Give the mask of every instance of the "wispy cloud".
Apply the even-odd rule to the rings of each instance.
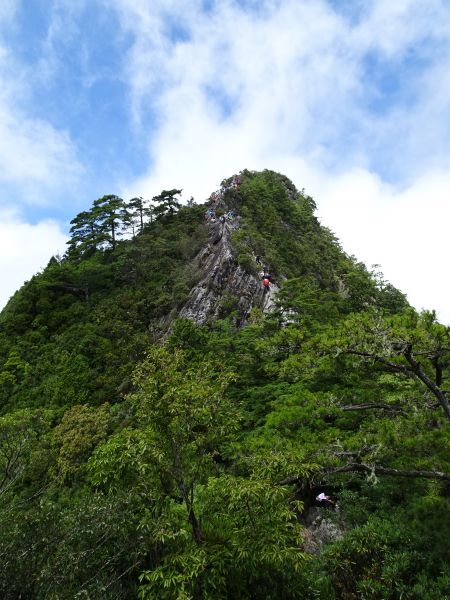
[[[0,4],[0,26],[10,24],[14,18],[17,9],[20,3],[20,0],[3,0]]]
[[[21,197],[28,202],[45,203],[48,189],[57,187],[60,191],[71,183],[80,173],[80,166],[77,161],[68,135],[64,132],[57,131],[48,123],[34,119],[28,119],[4,105],[0,107],[0,181],[13,184],[21,190]]]
[[[432,215],[442,222],[450,216],[444,182],[449,173],[450,143],[446,124],[450,123],[450,6],[440,0],[354,3],[347,12],[336,10],[334,4],[318,0],[301,1],[259,2],[257,8],[231,1],[212,4],[205,13],[201,2],[148,3],[113,0],[123,29],[134,37],[125,72],[130,86],[130,107],[139,123],[144,123],[147,110],[157,113],[158,130],[141,130],[149,138],[149,171],[124,189],[151,195],[160,188],[175,185],[202,201],[224,176],[243,168],[275,168],[291,176],[297,184],[315,195],[327,224],[338,231],[346,248],[369,261],[380,263],[388,275],[409,294],[415,305],[440,307],[442,317],[450,322],[450,315],[442,298],[450,291],[440,275],[445,242],[433,233],[432,218],[425,228],[424,214]],[[173,30],[182,30],[182,36],[172,35],[167,23],[169,14]],[[373,222],[377,222],[377,236],[373,236]],[[416,264],[413,276],[408,263]]]
[[[68,188],[75,183],[82,173],[82,167],[77,155],[76,149],[67,131],[56,128],[51,122],[34,116],[32,85],[36,75],[33,71],[34,65],[25,63],[14,54],[3,37],[3,42],[0,34],[0,77],[1,81],[0,100],[0,185],[6,185],[8,190],[14,190],[14,195],[19,203],[37,203],[44,204],[50,200],[54,194]],[[0,18],[8,19],[12,25],[19,3],[9,2],[9,11],[3,7]],[[2,203],[11,205],[11,197],[3,198]]]
[[[199,135],[203,148],[194,154],[197,163],[202,154],[218,156],[216,132],[241,131],[242,135],[234,137],[234,146],[250,145],[249,159],[279,152],[299,154],[337,171],[357,165],[366,166],[390,177],[407,180],[410,171],[432,154],[434,163],[443,160],[449,146],[440,123],[430,117],[430,97],[439,95],[440,114],[446,113],[448,93],[430,94],[425,84],[430,72],[445,68],[450,44],[450,11],[442,2],[432,1],[423,9],[423,3],[411,0],[390,4],[384,1],[370,3],[357,24],[335,12],[326,2],[261,2],[257,13],[245,11],[235,2],[218,3],[207,13],[201,10],[201,2],[173,3],[167,11],[156,3],[115,1],[122,27],[133,35],[134,43],[129,54],[126,73],[130,87],[132,109],[141,124],[149,110],[156,111],[160,128],[158,134],[151,132],[152,175],[158,172],[158,164],[163,161],[168,138],[181,149],[192,131],[191,120],[204,122],[206,130],[213,129],[208,137]],[[172,24],[186,32],[180,39],[172,39],[167,22],[169,12]],[[376,59],[379,71],[391,78],[371,78]]]
[[[411,303],[419,308],[437,309],[440,317],[450,324],[450,313],[447,300],[449,288],[446,276],[447,236],[449,209],[448,189],[449,173],[445,171],[434,171],[417,178],[412,185],[400,191],[383,182],[380,178],[364,170],[356,170],[322,182],[320,189],[321,202],[319,211],[326,224],[332,223],[338,236],[345,241],[345,249],[370,265],[381,264],[386,277],[398,287],[406,292]]]

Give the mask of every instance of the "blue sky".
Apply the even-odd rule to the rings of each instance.
[[[185,197],[203,201],[223,178],[244,168],[272,168],[288,175],[299,186],[315,197],[322,222],[336,232],[346,250],[369,264],[379,263],[389,280],[406,292],[416,307],[437,308],[442,319],[450,323],[450,312],[445,299],[450,290],[443,276],[446,254],[446,220],[449,216],[450,134],[450,5],[444,0],[327,0],[132,0],[2,0],[0,14],[0,305],[56,252],[63,252],[70,218],[104,194],[153,196],[166,186],[183,188]]]

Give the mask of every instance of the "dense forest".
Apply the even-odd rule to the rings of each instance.
[[[417,312],[397,288],[344,252],[334,235],[315,218],[315,202],[280,173],[244,171],[237,177],[226,179],[206,203],[181,205],[180,190],[166,190],[148,202],[139,197],[126,202],[114,195],[104,196],[73,219],[67,253],[51,259],[47,267],[16,292],[0,315],[0,597],[6,600],[157,599],[445,600],[450,597],[450,452],[450,329],[437,321],[433,311]],[[197,290],[212,295],[210,311],[199,318],[179,318]],[[207,260],[220,246],[227,259],[208,272]]]

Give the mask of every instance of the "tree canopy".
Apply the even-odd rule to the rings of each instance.
[[[239,298],[232,298],[225,282],[221,316],[201,326],[176,316],[200,278],[197,256],[207,260],[213,226],[205,221],[206,204],[182,206],[177,188],[154,196],[151,204],[138,197],[127,202],[114,195],[103,196],[73,219],[67,254],[55,258],[16,293],[0,315],[0,556],[0,597],[118,600],[122,598],[323,600],[387,599],[446,599],[450,585],[448,542],[450,528],[448,491],[450,483],[449,424],[450,328],[438,322],[433,311],[415,311],[400,291],[343,251],[336,239],[314,216],[315,202],[278,173],[242,171],[237,186],[224,179],[216,211],[235,210],[240,216],[232,230],[233,259],[241,272],[256,274],[264,262],[280,289],[271,312],[254,307],[242,327],[235,314]],[[338,505],[322,506],[315,498],[322,491]]]

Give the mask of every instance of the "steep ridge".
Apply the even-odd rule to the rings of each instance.
[[[198,325],[202,325],[211,319],[220,318],[221,302],[225,296],[234,297],[236,301],[236,309],[239,315],[239,324],[244,324],[252,308],[256,307],[260,308],[265,312],[269,312],[274,306],[274,301],[279,288],[273,281],[267,290],[262,284],[262,280],[253,274],[248,272],[238,264],[232,246],[231,239],[232,233],[238,229],[241,219],[238,215],[233,221],[208,223],[209,237],[208,243],[195,257],[194,262],[202,274],[200,281],[195,285],[191,291],[189,299],[179,312],[179,317],[192,320]]]
[[[445,403],[450,370],[450,330],[437,322],[433,312],[415,313],[403,294],[348,255],[315,216],[315,202],[283,176],[268,170],[229,177],[206,203],[183,206],[176,200],[177,190],[163,191],[147,209],[148,221],[142,224],[138,210],[132,235],[114,241],[105,227],[112,215],[99,217],[98,202],[76,217],[70,252],[55,258],[19,290],[0,314],[0,521],[0,598],[119,600],[129,598],[278,600],[446,599],[450,585],[448,546],[450,465],[448,456],[449,422],[436,398]],[[131,207],[146,208],[141,197],[126,205]],[[270,273],[270,289],[265,291],[262,275]]]
[[[283,305],[284,323],[335,320],[342,314],[363,309],[375,301],[390,308],[401,307],[405,299],[392,288],[379,292],[365,269],[346,256],[329,231],[322,227],[314,215],[315,206],[312,199],[296,189],[288,179],[272,171],[257,172],[243,171],[239,175],[224,180],[219,191],[213,193],[207,202],[166,210],[139,228],[133,237],[121,240],[114,247],[105,241],[104,227],[99,227],[96,206],[80,215],[92,225],[73,236],[74,250],[61,257],[53,257],[46,268],[19,289],[0,315],[0,409],[3,413],[16,406],[73,406],[88,399],[93,406],[108,401],[118,402],[130,387],[131,373],[149,346],[167,338],[179,317],[214,329],[215,321],[229,321],[232,328],[241,329],[249,320],[249,313],[256,308],[266,314]],[[271,283],[268,291],[263,287],[262,270],[271,273]]]
[[[256,308],[267,314],[281,305],[286,318],[284,324],[296,319],[337,318],[326,306],[334,299],[333,312],[359,310],[378,295],[368,273],[344,254],[330,233],[322,227],[314,215],[315,206],[312,199],[296,189],[286,177],[271,171],[258,172],[242,171],[240,175],[226,179],[204,204],[180,205],[174,212],[170,208],[143,225],[133,237],[121,240],[114,246],[104,241],[104,229],[98,225],[96,208],[81,214],[93,227],[81,230],[73,237],[74,249],[63,257],[53,257],[46,269],[35,276],[16,293],[0,316],[0,371],[6,383],[0,386],[0,410],[7,411],[9,406],[74,405],[86,398],[93,404],[119,400],[130,385],[130,374],[148,346],[169,336],[178,317],[188,319],[199,325],[214,326],[214,321],[229,319],[232,327],[242,328],[248,322],[251,311]],[[262,270],[271,273],[271,284],[267,291],[262,282]],[[345,298],[339,287],[345,286]]]

